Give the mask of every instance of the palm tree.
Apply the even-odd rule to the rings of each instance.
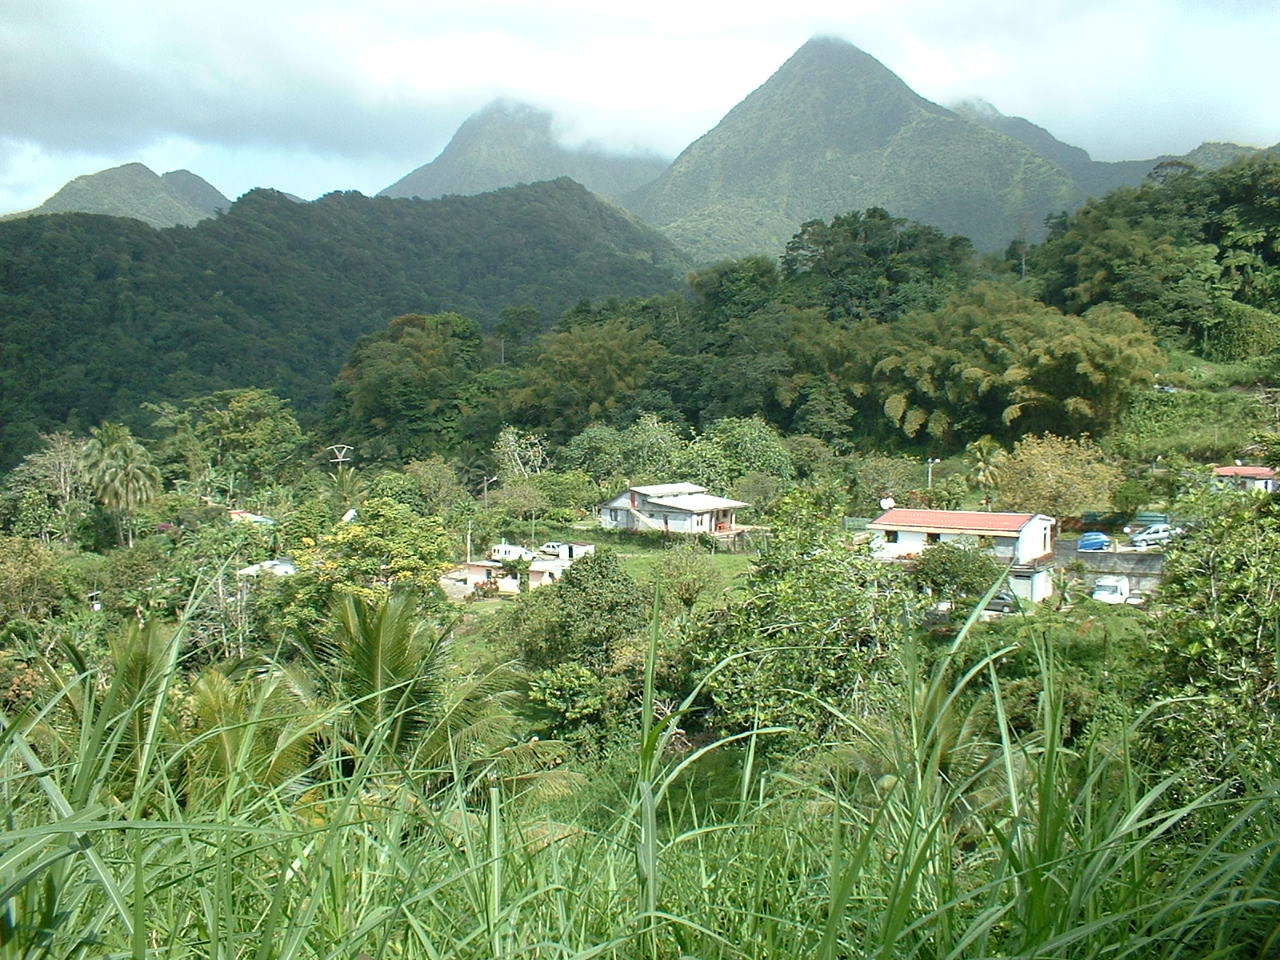
[[[300,781],[308,771],[324,714],[317,708],[308,678],[302,668],[270,665],[244,672],[220,666],[208,667],[192,682],[187,707],[192,722],[186,758],[186,791],[189,803],[216,797],[228,790],[235,796],[243,786],[273,788]]]
[[[363,475],[353,467],[339,466],[334,473],[328,475],[331,485],[331,496],[338,509],[344,512],[359,508],[367,495],[368,485]]]
[[[519,692],[516,671],[504,665],[477,672],[462,672],[453,661],[450,630],[441,630],[424,620],[415,595],[407,591],[394,591],[384,600],[375,603],[353,595],[344,596],[335,604],[330,635],[313,650],[327,665],[337,699],[350,707],[342,735],[347,752],[358,754],[380,749],[412,769],[443,772],[486,758],[492,760],[512,744],[513,710]]]
[[[1001,477],[1001,467],[1008,458],[1008,452],[988,435],[969,444],[966,448],[969,471],[966,478],[970,484],[979,487],[983,492],[983,505],[989,511],[992,507],[992,491],[999,486]]]
[[[116,514],[120,539],[133,546],[132,512],[152,499],[160,489],[161,473],[152,462],[149,454],[125,426],[108,422],[90,430],[91,436],[82,453],[82,461],[96,497],[108,511]]]

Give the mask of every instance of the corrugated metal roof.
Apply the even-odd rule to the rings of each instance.
[[[632,487],[628,489],[647,497],[662,497],[704,493],[707,488],[697,484],[686,482],[672,483]]]
[[[915,530],[946,533],[963,533],[975,535],[1017,534],[1038,515],[1026,513],[1002,513],[975,511],[956,511],[923,509],[895,508],[887,511],[867,526],[871,529],[898,530]]]
[[[649,501],[653,505],[695,513],[708,512],[714,510],[743,508],[749,506],[747,503],[702,493],[695,493],[690,495],[653,498]]]

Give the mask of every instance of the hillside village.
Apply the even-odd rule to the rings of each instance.
[[[263,188],[223,207],[196,177],[129,169],[105,179],[151,211],[52,207],[0,223],[0,542],[0,956],[455,960],[843,957],[1270,958],[1280,942],[1280,657],[1280,156],[1246,148],[1107,165],[979,104],[952,111],[919,97],[871,56],[841,41],[813,40],[672,163],[557,146],[546,116],[508,105],[469,120],[442,156],[373,197],[338,191],[309,203]],[[525,153],[484,149],[494,130],[528,131]]]

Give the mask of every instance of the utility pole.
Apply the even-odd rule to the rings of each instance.
[[[927,489],[931,489],[933,482],[933,469],[935,465],[942,461],[938,458],[926,458],[927,474]]]

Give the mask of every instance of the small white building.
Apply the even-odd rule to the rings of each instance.
[[[537,553],[543,557],[550,557],[562,560],[576,560],[595,552],[595,546],[590,543],[550,541],[538,547]]]
[[[1011,564],[1010,587],[1018,597],[1038,603],[1052,594],[1053,544],[1054,518],[1039,514],[894,508],[887,511],[867,526],[873,533],[872,549],[875,556],[883,560],[911,560],[934,544],[952,541],[974,542],[1000,563]]]
[[[1278,489],[1275,470],[1269,466],[1237,465],[1216,467],[1214,471],[1215,480],[1218,484],[1246,491],[1272,493]]]
[[[509,573],[503,562],[491,559],[470,560],[461,570],[463,580],[470,593],[478,589],[487,589],[504,594],[516,594],[520,592],[520,578],[518,573]],[[543,558],[530,561],[527,573],[529,591],[555,582],[562,578],[574,561],[567,560]]]
[[[602,505],[600,512],[601,526],[607,529],[646,530],[686,534],[720,534],[733,533],[738,529],[736,511],[748,507],[747,503],[708,494],[705,487],[690,483],[664,484],[632,487]]]

